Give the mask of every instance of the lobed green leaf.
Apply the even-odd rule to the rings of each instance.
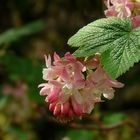
[[[103,18],[89,24],[81,29],[73,36],[68,40],[68,44],[74,47],[80,47],[73,54],[77,57],[86,57],[91,56],[98,52],[102,54],[101,57],[101,62],[108,74],[114,79],[115,79],[125,72],[137,62],[140,60],[140,28],[134,29],[132,29],[131,24],[131,20],[127,18],[123,19],[116,17],[110,17],[108,18]]]

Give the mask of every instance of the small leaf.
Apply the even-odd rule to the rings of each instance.
[[[107,125],[112,125],[120,123],[128,118],[127,117],[124,113],[111,113],[113,114],[108,114],[103,118],[103,122]]]
[[[80,130],[70,130],[63,139],[63,140],[67,139],[65,140],[93,140],[93,136],[94,136],[92,131]]]
[[[131,20],[127,18],[125,19],[121,19],[117,17],[111,17],[107,18],[103,18],[89,24],[81,29],[73,36],[69,39],[68,44],[72,46],[78,47],[80,48],[73,53],[77,57],[84,57],[91,56],[98,52],[102,53],[101,58],[101,62],[108,74],[114,79],[115,79],[125,72],[137,62],[140,60],[140,28],[134,29],[132,29],[131,24]]]
[[[8,129],[9,134],[13,134],[14,136],[19,138],[19,139],[23,138],[21,139],[27,139],[28,135],[28,133],[26,131],[19,128],[17,128],[12,126],[11,125]]]
[[[44,29],[45,27],[45,22],[43,20],[40,20],[33,22],[23,26],[24,27],[10,29],[7,31],[1,34],[0,35],[0,45],[2,45],[6,43],[10,43],[16,41],[22,37],[30,35],[40,31]]]
[[[1,110],[6,106],[8,101],[8,97],[7,96],[5,97],[1,97],[0,100],[0,110]]]

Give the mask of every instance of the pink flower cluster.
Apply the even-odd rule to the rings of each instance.
[[[112,88],[119,88],[123,86],[123,84],[115,80],[112,80],[106,73],[100,64],[99,57],[100,56],[96,55],[92,58],[86,60],[82,60],[75,58],[72,54],[68,53],[65,54],[64,58],[60,58],[55,52],[54,54],[54,62],[52,63],[50,55],[49,57],[45,56],[46,64],[46,68],[43,69],[43,79],[47,81],[46,82],[39,85],[42,89],[40,91],[40,95],[47,95],[45,101],[49,103],[49,108],[53,113],[56,116],[60,119],[71,119],[76,116],[82,116],[82,115],[91,113],[94,107],[94,104],[103,100],[101,98],[103,94],[103,96],[108,99],[112,99],[114,95],[114,91],[116,91]]]
[[[132,27],[135,28],[140,26],[140,0],[106,0],[106,5],[108,9],[106,10],[105,11],[105,15],[108,16],[116,16],[121,18],[126,17],[130,17],[132,20]]]

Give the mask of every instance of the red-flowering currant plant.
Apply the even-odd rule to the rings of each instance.
[[[54,53],[54,61],[53,63],[50,56],[45,56],[46,66],[43,70],[43,78],[46,82],[39,85],[42,88],[39,95],[47,95],[45,101],[49,103],[49,108],[53,113],[57,117],[62,120],[67,120],[72,119],[77,116],[79,117],[85,114],[90,114],[93,109],[95,104],[102,101],[102,96],[108,99],[112,99],[114,95],[115,88],[120,88],[124,85],[116,80],[114,80],[124,73],[137,62],[140,60],[140,0],[106,0],[105,4],[107,8],[105,11],[106,18],[99,19],[87,25],[81,29],[74,35],[68,40],[68,44],[73,47],[79,48],[71,55],[68,51],[63,58],[59,58],[58,54]]]

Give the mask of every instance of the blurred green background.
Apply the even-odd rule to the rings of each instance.
[[[116,91],[114,100],[104,102],[96,105],[94,110],[90,116],[84,116],[82,120],[75,120],[66,124],[58,122],[48,110],[48,106],[44,101],[44,97],[40,97],[39,94],[38,84],[42,83],[42,69],[44,66],[44,54],[52,54],[56,51],[62,57],[67,51],[74,52],[74,49],[69,47],[67,44],[67,40],[82,27],[88,23],[104,16],[103,10],[105,8],[102,0],[0,0],[0,140],[140,140],[140,64],[137,64],[125,74],[118,79],[125,84],[125,88]]]

